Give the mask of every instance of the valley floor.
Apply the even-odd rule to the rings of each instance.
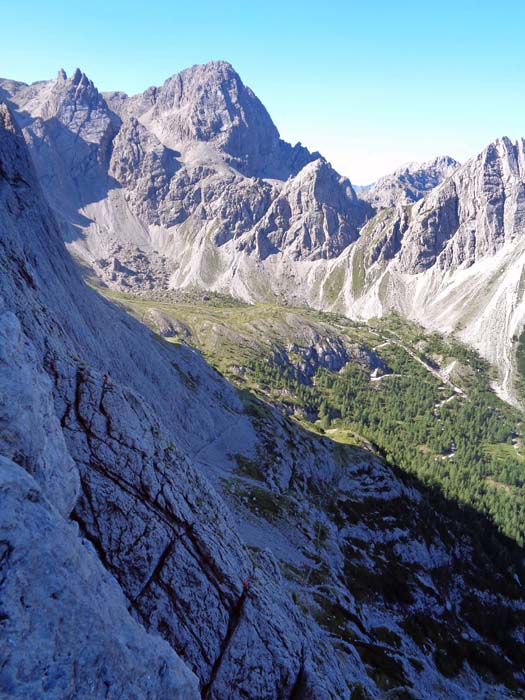
[[[525,541],[525,457],[521,449],[522,413],[499,399],[492,389],[492,368],[474,351],[452,339],[428,331],[395,315],[366,322],[354,322],[342,316],[307,309],[264,304],[248,305],[221,294],[185,291],[132,295],[98,288],[106,297],[111,298],[153,329],[164,341],[191,345],[247,396],[253,396],[280,408],[287,417],[318,435],[326,435],[333,440],[373,449],[391,462],[440,490],[448,497],[488,514],[503,532],[521,544]]]

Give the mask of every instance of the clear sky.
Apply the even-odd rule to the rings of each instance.
[[[498,136],[525,137],[525,0],[390,0],[328,1],[262,0],[255,2],[148,0],[93,0],[81,2],[27,0],[3,4],[0,75],[29,82],[53,77],[61,66],[69,73],[78,66],[103,90],[120,89],[133,95],[190,65],[218,59],[228,60],[265,104],[283,137],[319,151],[356,184],[365,184],[405,162],[447,154],[464,161]]]

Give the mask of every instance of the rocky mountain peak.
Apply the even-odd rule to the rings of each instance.
[[[325,158],[319,157],[305,165],[297,175],[288,182],[284,192],[289,192],[298,205],[306,211],[312,201],[316,202],[318,208],[324,205],[332,206],[336,212],[349,214],[351,209],[358,203],[358,199],[348,178],[339,175]]]
[[[239,75],[232,65],[229,61],[219,60],[215,61],[210,61],[204,64],[195,64],[173,75],[172,78],[178,77],[189,82],[210,83],[216,82],[219,83],[232,79],[243,85]],[[169,82],[170,78],[169,79],[164,82]]]
[[[377,209],[384,209],[399,205],[405,206],[420,200],[426,193],[438,185],[451,175],[461,165],[449,156],[440,156],[428,161],[421,163],[414,162],[406,163],[392,173],[381,178],[369,187],[360,189],[359,196]]]
[[[69,130],[92,142],[97,133],[101,134],[106,132],[110,126],[113,133],[118,120],[109,109],[103,97],[86,74],[77,68],[69,78],[64,70],[60,69],[55,80],[34,84],[18,92],[14,98],[17,105],[22,108],[20,123],[25,127],[36,119],[47,121],[54,119]]]
[[[245,86],[238,74],[228,62],[215,61],[201,65],[196,65],[172,76],[160,88],[150,88],[143,95],[132,98],[136,113],[164,144],[172,148],[184,150],[184,146],[191,142],[203,142],[211,145],[222,153],[226,161],[243,175],[251,176],[284,179],[297,172],[310,160],[317,156],[298,144],[293,147],[280,139],[279,133],[266,109],[250,88]]]
[[[171,77],[159,88],[154,111],[156,115],[172,114],[186,117],[185,124],[180,123],[179,134],[181,140],[224,140],[234,127],[256,125],[266,131],[270,138],[278,139],[278,132],[265,109],[249,88],[245,86],[230,64],[225,62],[213,62],[202,65],[195,65]]]
[[[59,73],[53,87],[53,92],[62,103],[62,105],[68,106],[72,103],[76,105],[83,106],[88,105],[97,109],[108,110],[106,103],[93,83],[84,72],[77,68],[71,77],[67,78],[65,72]]]
[[[104,99],[88,76],[77,68],[69,78],[62,68],[54,80],[18,87],[10,92],[9,99],[16,111],[16,120],[22,129],[27,142],[34,146],[31,155],[41,183],[52,206],[61,211],[73,211],[89,201],[96,201],[105,196],[108,189],[108,178],[107,174],[112,142],[120,127],[121,120],[108,106]]]
[[[340,176],[324,158],[319,157],[305,165],[298,174],[287,181],[271,205],[257,228],[258,254],[263,260],[277,250],[284,250],[295,259],[312,260],[335,257],[358,238],[358,231],[367,215],[366,205],[358,200],[349,180]]]
[[[88,79],[87,78],[87,76],[77,67],[74,72],[72,77],[72,81],[76,84],[77,84],[84,78]]]
[[[436,264],[442,271],[469,266],[481,258],[494,255],[505,244],[522,236],[525,219],[525,160],[523,139],[514,144],[505,136],[488,145],[480,154],[453,171],[451,175],[430,191],[409,211],[400,210],[392,217],[385,218],[387,235],[380,237],[380,247],[392,257],[399,252],[398,264],[404,272],[415,274],[425,271]]]
[[[506,180],[510,177],[516,177],[522,179],[525,177],[525,166],[524,143],[524,139],[519,139],[513,143],[510,138],[504,136],[497,139],[485,148],[474,162],[476,163],[480,162],[485,173],[492,170],[495,167]]]
[[[460,163],[450,156],[446,155],[444,156],[439,156],[423,164],[423,166],[434,167],[443,171],[449,169],[453,171],[459,167]]]

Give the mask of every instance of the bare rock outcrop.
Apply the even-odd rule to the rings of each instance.
[[[198,681],[164,640],[147,632],[128,612],[128,602],[113,578],[104,568],[90,544],[79,536],[76,524],[67,521],[44,495],[36,482],[24,468],[0,455],[0,652],[2,660],[0,679],[0,698],[35,700],[44,697],[55,700],[73,696],[80,699],[105,697],[109,700],[120,700],[123,696],[135,700],[198,700]]]
[[[453,174],[460,164],[449,156],[442,156],[423,163],[409,163],[400,167],[392,173],[380,178],[370,186],[359,188],[359,197],[368,202],[377,210],[394,207],[399,205],[406,206],[420,200],[429,191],[436,187]]]
[[[165,143],[177,149],[188,142],[202,142],[211,144],[225,156],[227,162],[240,172],[248,176],[284,179],[298,172],[305,164],[320,154],[311,154],[299,144],[293,147],[280,139],[279,134],[266,109],[250,89],[244,85],[231,65],[224,60],[191,67],[171,77],[160,88],[152,88],[142,95],[133,97],[125,108],[127,112],[135,114]]]
[[[524,141],[520,140],[514,144],[506,137],[490,145],[478,156],[454,171],[452,175],[413,206],[407,217],[400,208],[392,218],[386,217],[384,244],[386,245],[392,235],[401,237],[403,241],[395,246],[394,252],[398,254],[401,270],[414,274],[431,268],[435,263],[442,271],[464,265],[470,265],[481,258],[493,256],[506,243],[514,241],[522,235],[525,218],[525,168]],[[395,232],[397,226],[400,233]]]
[[[324,159],[320,158],[305,166],[295,177],[287,181],[272,202],[263,219],[255,225],[252,234],[258,255],[263,259],[275,252],[286,250],[288,255],[295,260],[314,260],[320,258],[332,258],[336,256],[357,239],[359,227],[365,217],[365,208],[360,204],[348,179],[340,177]]]

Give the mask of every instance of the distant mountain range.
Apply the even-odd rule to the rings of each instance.
[[[139,95],[101,94],[79,69],[69,79],[62,70],[55,79],[28,85],[7,80],[0,81],[0,93],[13,109],[27,141],[42,186],[63,227],[63,236],[71,251],[93,269],[105,283],[119,289],[200,288],[228,293],[246,300],[277,299],[364,318],[396,310],[432,328],[455,333],[499,367],[498,386],[506,399],[517,401],[516,343],[525,322],[521,276],[524,187],[523,144],[501,139],[461,166],[449,157],[403,167],[356,194],[349,180],[339,175],[321,155],[283,141],[263,105],[227,62],[215,62],[188,69]]]
[[[427,192],[437,186],[452,174],[461,164],[446,155],[426,162],[420,163],[413,162],[405,164],[390,174],[382,177],[369,186],[358,188],[359,197],[371,203],[376,211],[401,205],[410,205],[425,196]]]

